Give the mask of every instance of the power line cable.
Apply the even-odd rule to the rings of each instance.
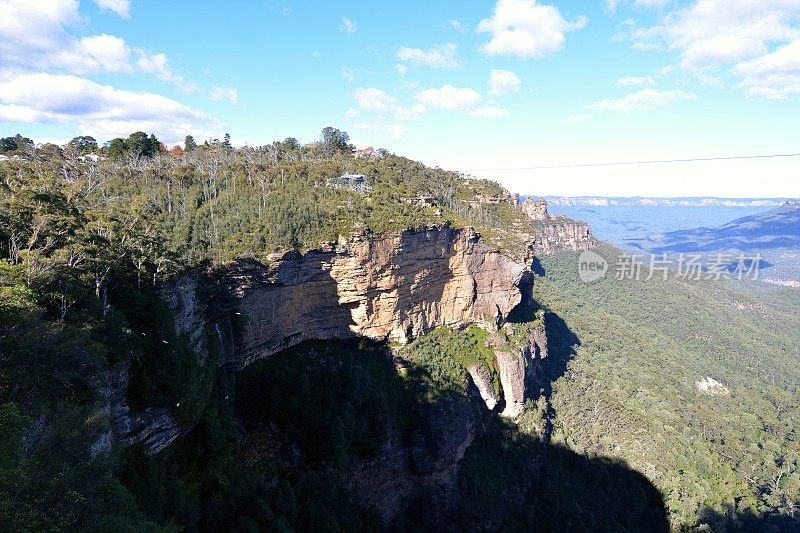
[[[682,163],[691,162],[718,161],[756,159],[785,158],[800,157],[800,153],[794,153],[792,154],[778,154],[735,156],[727,156],[699,158],[659,160],[617,162],[607,162],[580,164],[536,166],[526,167],[478,169],[469,169],[473,172],[490,172],[503,171],[536,170],[561,169],[595,167],[640,165]]]

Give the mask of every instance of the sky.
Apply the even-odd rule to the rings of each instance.
[[[76,135],[92,135],[101,142],[139,130],[151,132],[171,146],[190,134],[202,141],[230,134],[235,145],[260,145],[291,136],[311,143],[328,124],[348,132],[355,145],[381,147],[431,165],[500,181],[514,193],[544,195],[800,197],[800,157],[619,166],[543,167],[641,161],[800,153],[800,0],[643,0],[543,1],[533,0],[385,2],[272,1],[200,2],[136,0],[0,0],[0,136],[22,133],[38,142],[64,143]]]

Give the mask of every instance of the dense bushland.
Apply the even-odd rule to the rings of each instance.
[[[562,318],[576,345],[566,368],[556,359],[549,361],[554,382],[551,401],[555,416],[554,441],[582,454],[622,458],[649,479],[662,491],[674,528],[706,523],[714,527],[766,527],[764,521],[777,526],[799,518],[800,507],[800,445],[798,438],[800,375],[800,302],[792,291],[755,294],[733,283],[689,282],[673,279],[633,280],[616,280],[613,273],[593,284],[582,283],[577,276],[577,254],[564,253],[540,259],[546,275],[536,279],[536,299]],[[696,384],[708,375],[730,387],[730,395],[713,395],[700,391]],[[617,251],[609,247],[599,250],[609,258],[616,257]],[[551,340],[560,337],[557,328],[550,328]]]

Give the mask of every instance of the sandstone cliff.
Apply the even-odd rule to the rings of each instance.
[[[289,251],[268,264],[245,262],[229,265],[222,275],[221,290],[235,298],[235,306],[245,323],[234,349],[223,350],[226,363],[237,369],[308,339],[341,339],[357,337],[400,343],[440,326],[461,327],[477,322],[493,330],[502,325],[511,310],[530,295],[531,275],[527,267],[509,259],[485,243],[472,228],[454,229],[448,225],[420,230],[411,230],[379,239],[361,236],[303,254]],[[189,277],[173,281],[164,291],[177,317],[177,330],[189,336],[199,353],[208,352],[201,331],[207,331],[214,319],[208,320],[209,313],[199,308],[204,305],[196,296],[196,282]]]
[[[531,296],[532,276],[527,266],[514,262],[484,242],[472,228],[455,229],[446,225],[418,230],[410,230],[378,239],[360,236],[305,253],[286,252],[267,264],[246,260],[222,267],[213,274],[217,287],[202,287],[210,282],[200,273],[190,273],[172,280],[163,287],[162,296],[174,313],[177,334],[184,336],[203,364],[213,352],[222,374],[243,369],[247,365],[305,340],[343,339],[357,337],[401,343],[440,326],[460,328],[476,322],[493,331],[502,326],[511,310]],[[152,409],[139,413],[130,413],[122,397],[112,390],[124,390],[128,373],[120,369],[108,377],[118,385],[108,392],[115,439],[125,445],[144,442],[150,454],[159,452],[183,432],[166,409]],[[499,398],[485,400],[492,410]],[[235,333],[230,323],[235,319],[240,326]]]
[[[375,506],[386,524],[423,495],[431,509],[444,523],[459,511],[458,479],[460,463],[468,447],[483,434],[493,412],[512,417],[520,414],[539,370],[539,360],[547,356],[547,344],[542,320],[521,324],[507,324],[509,313],[519,305],[531,310],[532,276],[527,266],[514,262],[484,242],[474,230],[442,226],[399,233],[378,239],[360,236],[305,253],[287,252],[266,263],[242,261],[216,269],[213,273],[192,273],[178,277],[163,287],[162,296],[174,313],[176,332],[184,337],[203,363],[214,356],[221,385],[226,388],[225,375],[308,339],[344,339],[356,337],[402,343],[440,326],[460,328],[477,323],[492,332],[487,345],[495,350],[495,366],[502,389],[496,392],[490,371],[482,362],[467,369],[471,379],[466,396],[448,393],[434,402],[416,401],[409,435],[390,423],[377,456],[357,460],[348,468],[347,481],[365,503]],[[132,414],[124,400],[129,368],[120,366],[108,374],[105,384],[112,432],[95,443],[99,453],[109,448],[113,440],[125,446],[142,443],[150,454],[159,452],[190,428],[181,428],[167,408],[152,408]]]
[[[519,209],[530,219],[535,231],[534,248],[538,253],[549,254],[559,250],[585,251],[591,249],[594,245],[594,240],[589,225],[584,222],[575,221],[566,216],[549,214],[547,210],[547,204],[544,199],[534,200],[529,197],[518,205]]]
[[[457,484],[459,464],[469,446],[484,433],[489,413],[485,409],[476,389],[471,387],[467,396],[448,394],[433,403],[420,403],[416,404],[410,442],[406,444],[397,425],[390,425],[381,449],[375,457],[357,461],[348,474],[347,481],[357,492],[362,501],[375,507],[384,522],[391,523],[399,513],[424,495],[434,516],[433,521],[443,523],[453,519],[458,510],[458,489]]]
[[[539,320],[533,324],[525,327],[519,332],[509,327],[504,329],[503,334],[495,348],[496,363],[500,376],[504,402],[504,407],[501,416],[516,417],[521,413],[532,388],[539,377],[540,365],[540,360],[547,357],[547,341],[543,321]]]

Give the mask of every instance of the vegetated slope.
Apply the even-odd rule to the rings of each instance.
[[[758,519],[787,527],[796,523],[800,496],[800,427],[800,302],[790,296],[782,299],[780,306],[715,282],[684,282],[676,279],[616,280],[612,269],[607,278],[588,285],[577,277],[577,255],[566,252],[541,259],[545,275],[536,279],[536,299],[564,320],[563,330],[574,335],[577,343],[570,362],[551,360],[551,373],[555,379],[550,402],[555,414],[553,440],[578,453],[621,457],[661,489],[674,527],[707,523],[715,527],[725,522],[757,528]],[[729,394],[708,394],[695,384],[709,376],[729,387]],[[617,251],[608,246],[599,250],[608,258],[616,257]]]
[[[509,204],[481,205],[476,196],[503,192],[497,183],[467,182],[454,173],[431,168],[387,153],[376,159],[358,159],[346,150],[328,152],[294,142],[239,149],[219,144],[204,145],[183,156],[131,154],[94,163],[81,161],[71,149],[30,147],[23,158],[0,163],[0,524],[15,530],[146,528],[149,516],[159,523],[189,523],[189,517],[154,512],[132,496],[131,470],[137,451],[113,449],[109,431],[108,395],[115,393],[114,369],[130,367],[130,387],[119,392],[134,411],[154,404],[166,406],[185,428],[201,422],[189,437],[200,454],[212,453],[222,440],[235,447],[236,431],[205,402],[217,372],[213,363],[202,364],[174,330],[173,318],[158,297],[158,286],[169,276],[191,268],[245,256],[267,260],[271,251],[310,248],[354,231],[380,233],[427,224],[471,224],[497,235],[515,212]],[[347,171],[365,174],[371,192],[328,187],[327,180]],[[168,510],[177,513],[186,494],[177,489]],[[415,205],[413,198],[430,194],[437,205]],[[217,478],[208,490],[219,492],[233,486]],[[224,467],[209,465],[208,477],[230,474]],[[175,469],[186,457],[176,452]],[[160,491],[174,482],[168,474]]]

